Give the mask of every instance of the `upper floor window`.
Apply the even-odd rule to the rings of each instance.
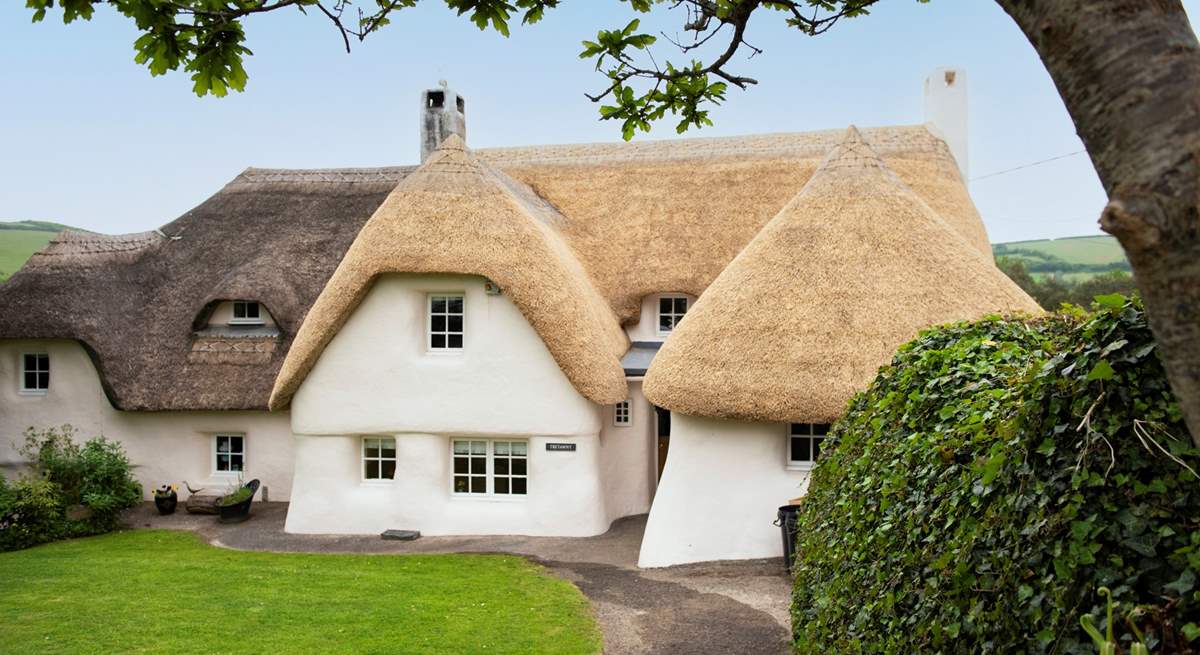
[[[240,434],[217,434],[214,440],[214,471],[218,473],[237,473],[245,470],[245,436]]]
[[[238,300],[233,302],[233,314],[230,324],[253,325],[260,325],[264,323],[261,312],[260,304],[255,301],[248,301]]]
[[[453,464],[452,489],[455,494],[513,496],[523,496],[527,495],[528,469],[528,443],[523,441],[452,440],[452,454]]]
[[[429,351],[451,351],[462,350],[464,339],[464,296],[460,294],[440,294],[429,296],[428,347]]]
[[[619,426],[627,426],[631,425],[631,408],[629,400],[625,400],[614,405],[613,416],[614,425]]]
[[[45,353],[27,353],[22,355],[21,392],[32,394],[41,394],[46,393],[49,387],[49,377],[50,373],[49,362],[49,355]]]
[[[792,423],[789,430],[788,451],[788,468],[808,470],[818,458],[820,454],[822,444],[827,435],[830,426],[826,424]]]
[[[396,440],[392,438],[362,438],[363,480],[393,480],[395,476],[396,462]]]
[[[669,335],[686,313],[688,308],[688,298],[683,296],[664,296],[659,299],[657,332],[659,336]]]

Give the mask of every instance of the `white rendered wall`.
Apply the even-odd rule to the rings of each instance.
[[[291,401],[292,427],[295,434],[320,435],[418,433],[470,435],[597,435],[600,421],[598,408],[575,390],[535,331],[506,295],[486,295],[482,278],[470,276],[392,274],[381,276],[323,353]],[[431,293],[465,293],[464,350],[455,354],[429,353],[426,346],[427,296]]]
[[[965,70],[952,68],[938,68],[926,78],[924,85],[925,121],[931,132],[945,141],[957,162],[964,182],[969,179],[967,78]]]
[[[659,567],[702,561],[781,557],[782,545],[779,528],[773,525],[778,507],[806,492],[808,473],[786,469],[786,426],[778,423],[755,423],[692,417],[676,413],[672,415],[671,449],[648,520],[637,564],[641,567]]]
[[[296,446],[296,482],[285,526],[286,532],[317,534],[377,534],[388,529],[416,529],[427,535],[488,535],[589,536],[605,533],[611,521],[606,510],[598,472],[599,449],[597,436],[529,437],[528,492],[524,497],[475,497],[452,494],[451,437],[443,435],[404,433],[396,435],[397,467],[393,481],[363,481],[361,470],[361,436],[298,436]],[[575,452],[546,451],[547,442],[576,444]]]
[[[642,394],[640,380],[629,382],[630,425],[617,426],[614,422],[614,406],[604,407],[603,422],[600,437],[600,472],[603,482],[608,514],[613,519],[648,512],[654,493],[656,478],[656,442],[654,436],[655,426],[653,409]]]
[[[507,296],[485,294],[482,278],[470,276],[393,274],[381,276],[324,352],[292,400],[292,422],[297,437],[295,486],[285,528],[288,532],[375,534],[387,529],[414,529],[426,534],[514,534],[552,536],[586,536],[604,533],[614,518],[646,509],[644,449],[633,439],[601,437],[601,424],[608,411],[583,398],[560,370],[540,338]],[[529,493],[524,497],[477,497],[452,494],[451,442],[456,437],[529,440]],[[431,293],[465,293],[464,350],[456,354],[428,353],[426,346],[427,297]],[[394,437],[398,446],[395,481],[362,481],[360,447],[362,436]],[[546,451],[546,443],[574,443],[575,452]],[[625,468],[640,481],[627,488]],[[622,478],[607,481],[608,473]]]
[[[0,471],[12,476],[23,463],[17,451],[27,427],[47,428],[69,423],[76,428],[81,439],[102,435],[123,444],[148,499],[158,485],[186,480],[194,487],[206,487],[213,491],[224,491],[236,478],[213,470],[213,441],[215,433],[240,433],[246,435],[246,479],[258,478],[269,488],[270,500],[287,500],[291,491],[293,458],[288,412],[125,412],[114,409],[103,392],[92,361],[78,342],[63,340],[36,341],[0,340]],[[21,355],[25,353],[48,353],[50,357],[50,389],[43,395],[20,394]]]
[[[686,297],[689,302],[689,310],[696,301],[696,297],[688,294],[680,293],[659,293],[643,297],[642,301],[639,321],[635,324],[629,324],[625,326],[630,341],[640,341],[647,342],[654,341],[663,342],[670,335],[661,335],[657,333],[658,323],[658,302],[661,297],[666,296],[676,297],[681,296]]]

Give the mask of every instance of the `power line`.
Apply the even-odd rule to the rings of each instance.
[[[977,181],[1021,170],[1085,153],[1087,150],[1079,150],[1073,152],[1029,163],[1015,167],[1003,170],[972,178],[970,178],[969,182]]]

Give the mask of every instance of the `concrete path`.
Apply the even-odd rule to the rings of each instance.
[[[175,515],[160,517],[150,502],[126,514],[127,526],[195,531],[214,545],[233,549],[289,552],[369,553],[386,554],[471,552],[523,554],[578,586],[592,603],[605,640],[605,653],[612,655],[640,654],[655,655],[782,655],[789,652],[790,617],[788,609],[789,581],[779,559],[721,562],[643,570],[635,566],[646,519],[644,515],[619,520],[602,536],[583,538],[517,537],[425,537],[413,542],[385,541],[370,535],[296,535],[283,532],[287,503],[254,503],[252,517],[244,523],[225,525],[210,516],[187,515],[182,508]]]

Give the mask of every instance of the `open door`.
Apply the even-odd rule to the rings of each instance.
[[[660,481],[665,465],[669,449],[671,421],[671,411],[655,406],[657,443],[657,480]]]

